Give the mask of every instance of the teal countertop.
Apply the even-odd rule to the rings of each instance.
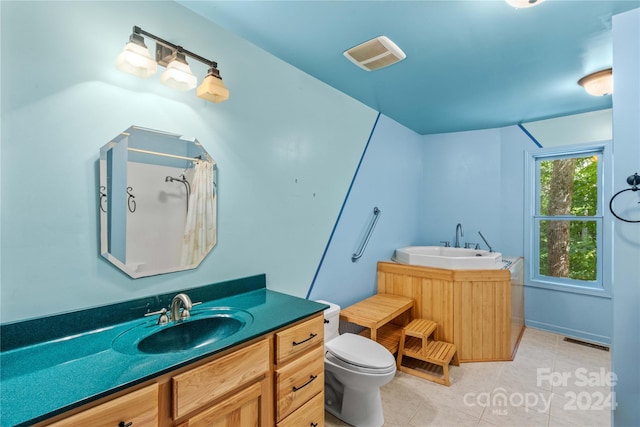
[[[231,336],[198,348],[164,354],[146,354],[135,351],[127,352],[115,350],[111,343],[122,333],[143,324],[154,324],[158,317],[142,317],[74,334],[11,349],[0,353],[1,368],[0,377],[1,426],[26,426],[46,419],[92,401],[182,367],[295,322],[314,313],[322,312],[326,305],[265,289],[258,289],[205,302],[192,308],[192,317],[201,311],[217,307],[230,307],[243,310],[249,313],[253,319],[243,328]]]

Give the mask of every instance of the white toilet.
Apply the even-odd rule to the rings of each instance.
[[[331,306],[324,311],[325,325],[325,409],[333,415],[347,423],[357,427],[381,427],[384,423],[384,419],[380,394],[380,388],[393,379],[396,371],[396,361],[392,354],[380,344],[374,341],[356,334],[347,333],[339,335],[339,318],[340,306],[323,300],[317,301]]]

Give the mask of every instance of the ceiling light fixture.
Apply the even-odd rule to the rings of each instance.
[[[527,8],[532,7],[538,5],[544,1],[545,0],[505,0],[509,5],[513,7],[518,9],[523,8]]]
[[[598,96],[611,95],[613,92],[613,81],[612,68],[608,68],[588,75],[582,78],[578,82],[578,84],[584,87],[585,91],[591,95]]]
[[[197,86],[197,78],[192,72],[187,62],[186,57],[196,60],[208,66],[208,73],[203,82],[197,90],[198,97],[214,102],[220,102],[229,98],[229,91],[224,85],[215,61],[209,60],[203,57],[141,29],[135,25],[129,41],[116,59],[116,67],[120,70],[141,77],[146,78],[155,73],[159,64],[167,69],[161,75],[160,79],[163,84],[181,91],[189,91]],[[142,36],[148,37],[156,42],[155,61],[151,56]]]

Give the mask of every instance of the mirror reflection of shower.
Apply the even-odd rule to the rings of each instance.
[[[175,181],[180,182],[185,186],[186,190],[186,208],[188,213],[189,205],[189,198],[191,191],[190,183],[189,183],[184,174],[180,174],[178,178],[170,176],[166,176],[165,178],[165,182],[173,182]]]

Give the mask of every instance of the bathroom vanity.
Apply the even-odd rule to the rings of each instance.
[[[265,289],[263,275],[231,282],[213,290],[200,288],[185,291],[192,299],[203,303],[192,309],[189,322],[201,322],[198,317],[215,310],[227,310],[231,307],[243,312],[252,319],[230,336],[182,350],[153,353],[140,352],[139,340],[133,341],[139,350],[127,349],[128,335],[170,326],[156,326],[157,317],[143,317],[144,313],[166,305],[167,296],[163,295],[105,307],[2,326],[2,409],[1,426],[140,426],[181,427],[208,426],[243,427],[248,425],[285,427],[301,425],[322,426],[324,422],[324,327],[323,312],[325,305]],[[20,342],[26,331],[37,337],[40,324],[44,325],[43,332],[75,327],[79,319],[92,326],[84,332],[65,330],[62,335],[43,341]],[[133,311],[142,311],[132,320],[113,322],[121,314]],[[102,315],[111,320],[112,325],[100,324]],[[57,328],[49,328],[53,322],[60,322]]]
[[[160,376],[142,384],[60,415],[36,425],[62,427],[83,425],[98,426],[158,426],[192,427],[219,426],[267,426],[324,425],[324,402],[323,316],[319,314],[226,352]]]
[[[524,300],[522,266],[522,258],[514,258],[509,269],[475,270],[452,270],[379,261],[377,273],[377,292],[409,297],[415,300],[415,317],[432,320],[438,323],[438,333],[439,339],[456,345],[460,362],[493,361],[502,361],[513,360],[520,338],[524,330]]]

